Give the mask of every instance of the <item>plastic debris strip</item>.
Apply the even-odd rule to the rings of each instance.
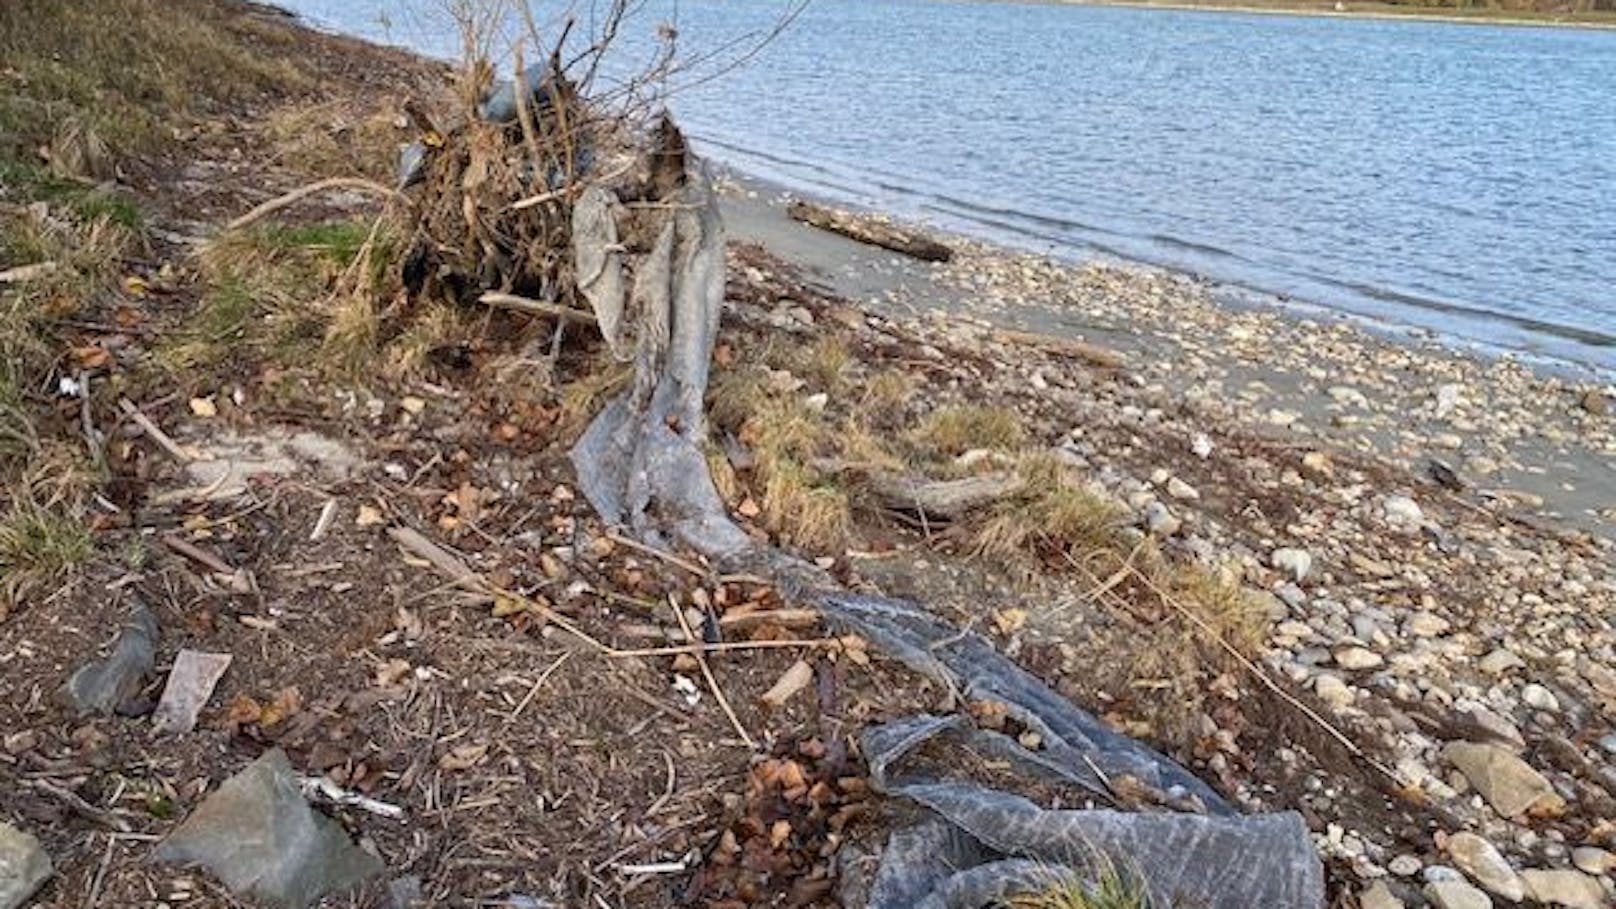
[[[866,731],[863,745],[877,788],[930,808],[936,818],[918,828],[895,831],[880,859],[871,892],[854,896],[846,905],[876,909],[976,909],[1068,879],[1093,881],[1097,868],[1112,867],[1137,875],[1152,897],[1154,909],[1318,909],[1324,902],[1323,870],[1301,817],[1294,813],[1241,816],[1209,786],[1163,755],[1110,730],[1001,654],[984,638],[941,621],[914,603],[849,593],[816,566],[757,542],[731,520],[706,468],[703,400],[723,296],[723,232],[706,174],[691,162],[678,201],[646,260],[637,269],[629,308],[634,319],[635,383],[599,413],[571,452],[582,492],[602,517],[655,546],[688,545],[726,569],[773,577],[784,599],[819,607],[831,623],[864,636],[902,662],[968,698],[1001,701],[1015,719],[1039,734],[1044,746],[1033,752],[1008,736],[964,729],[964,720],[917,716]],[[914,748],[949,729],[962,730],[968,747],[996,756],[1024,775],[1078,786],[1100,804],[1151,808],[1147,811],[1046,810],[1015,794],[968,782],[892,776],[891,768]],[[1126,778],[1127,798],[1117,790]]]

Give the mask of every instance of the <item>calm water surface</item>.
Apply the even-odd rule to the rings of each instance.
[[[1243,287],[1443,331],[1461,338],[1616,369],[1616,32],[948,0],[815,0],[788,31],[738,71],[676,91],[670,105],[712,155],[794,186],[1062,255],[1106,253],[1196,272]],[[446,56],[456,49],[435,0],[280,0],[324,25]],[[786,7],[778,0],[652,0],[625,50],[642,55],[659,20],[677,22],[682,52],[694,55],[769,28]]]

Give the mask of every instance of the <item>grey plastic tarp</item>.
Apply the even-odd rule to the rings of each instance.
[[[1047,887],[1052,876],[1091,880],[1103,864],[1143,878],[1157,909],[1319,909],[1324,899],[1323,871],[1303,822],[1295,812],[1242,816],[1206,784],[1166,757],[1112,731],[995,650],[986,639],[943,622],[916,604],[850,593],[813,565],[755,542],[730,519],[707,471],[703,402],[723,298],[723,233],[707,176],[694,170],[648,261],[638,266],[627,319],[635,320],[635,386],[600,412],[572,452],[581,490],[603,518],[654,545],[690,545],[724,568],[771,576],[787,600],[817,606],[832,623],[865,636],[895,658],[970,698],[1004,702],[1016,720],[1038,733],[1043,745],[1030,751],[1008,736],[964,729],[960,719],[919,716],[865,731],[861,746],[878,790],[926,806],[935,819],[891,835],[869,893],[856,896],[871,909],[977,909],[1016,893]],[[1101,805],[1114,803],[1110,783],[1124,775],[1153,802],[1146,811],[1047,810],[1024,798],[970,781],[895,774],[907,753],[947,730],[960,731],[968,747],[994,754],[1027,775],[1080,788]]]

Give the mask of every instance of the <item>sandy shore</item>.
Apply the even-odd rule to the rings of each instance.
[[[786,190],[731,172],[725,192],[726,219],[733,238],[765,245],[837,294],[894,317],[955,319],[1079,338],[1111,347],[1127,355],[1140,383],[1202,409],[1207,417],[1291,436],[1304,443],[1383,458],[1422,479],[1448,468],[1466,489],[1580,530],[1616,537],[1616,388],[1517,360],[1466,352],[1417,330],[1370,330],[1353,317],[1233,303],[1212,283],[1147,267],[1080,266],[959,237],[949,239],[961,253],[948,265],[930,266],[793,222],[784,213]]]

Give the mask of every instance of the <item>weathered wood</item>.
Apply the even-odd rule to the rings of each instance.
[[[1059,337],[1015,330],[998,330],[993,336],[1001,342],[1035,347],[1048,353],[1074,358],[1104,369],[1122,369],[1127,361],[1122,353],[1106,347],[1077,339]]]
[[[791,202],[787,209],[788,217],[817,228],[839,234],[860,242],[884,248],[929,262],[949,262],[953,255],[953,250],[944,244],[896,226],[812,203],[800,200]]]
[[[566,321],[584,324],[597,324],[596,316],[590,312],[569,307],[548,301],[529,298],[511,294],[495,292],[486,292],[479,297],[479,302],[492,307],[499,308],[541,316],[558,318]]]
[[[870,477],[869,482],[872,491],[884,507],[894,510],[917,513],[932,519],[955,520],[973,510],[1003,499],[1021,490],[1026,481],[1015,473],[997,472],[953,480],[933,480],[911,475],[877,474]]]

